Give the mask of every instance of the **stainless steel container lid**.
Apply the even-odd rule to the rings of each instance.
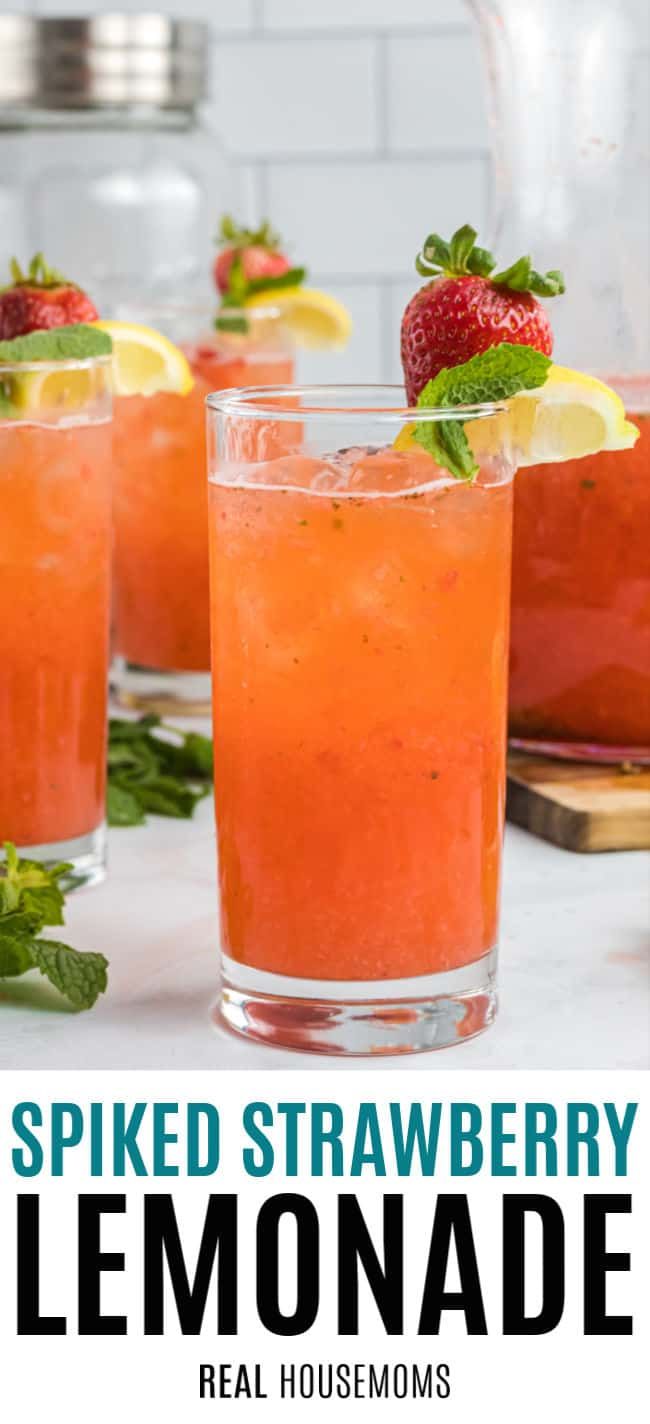
[[[13,109],[92,110],[114,110],[138,105],[164,109],[190,109],[206,94],[210,33],[208,25],[197,21],[176,20],[156,13],[138,14],[107,13],[100,15],[70,18],[42,17],[22,14],[0,15],[0,106]]]

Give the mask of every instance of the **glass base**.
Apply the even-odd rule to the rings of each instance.
[[[496,948],[478,960],[447,972],[393,981],[318,981],[295,979],[251,969],[224,956],[221,998],[214,1012],[215,1020],[244,1037],[269,1045],[331,1055],[368,1056],[413,1053],[453,1046],[477,1035],[493,1023],[497,1008],[496,973]]]
[[[98,828],[83,835],[54,843],[18,847],[20,856],[41,862],[49,867],[62,862],[68,862],[72,868],[61,880],[61,887],[67,893],[73,890],[102,883],[106,874],[106,859],[107,841],[106,826],[103,822]]]
[[[509,748],[532,755],[540,755],[555,759],[605,765],[650,765],[650,746],[609,745],[596,743],[534,739],[509,737]]]
[[[209,671],[168,671],[144,667],[128,662],[122,656],[114,657],[111,672],[111,688],[115,701],[123,708],[164,716],[169,714],[207,716],[211,714],[211,680]]]

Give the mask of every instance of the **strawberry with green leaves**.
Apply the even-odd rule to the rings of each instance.
[[[48,265],[40,252],[32,260],[25,274],[14,258],[10,265],[12,283],[0,291],[0,341],[11,340],[35,331],[49,330],[56,327],[92,323],[98,319],[98,313],[93,303],[83,290]]]
[[[280,239],[266,220],[256,230],[238,226],[230,216],[224,216],[221,222],[217,241],[220,249],[214,262],[213,273],[216,287],[222,296],[227,295],[237,277],[247,283],[283,276],[290,270],[290,261],[280,249]]]
[[[266,220],[256,229],[241,227],[228,215],[221,222],[217,240],[220,246],[213,268],[214,279],[221,298],[220,308],[215,324],[218,330],[246,332],[248,323],[242,312],[249,302],[260,294],[298,289],[305,280],[306,270],[302,267],[292,267],[287,256],[283,253],[279,236]]]
[[[415,264],[419,274],[433,279],[417,291],[404,311],[401,329],[401,355],[408,403],[414,405],[421,391],[442,369],[454,367],[502,343],[528,346],[550,358],[554,337],[547,314],[538,298],[558,295],[565,291],[563,276],[558,270],[541,274],[533,269],[530,257],[523,257],[505,270],[495,273],[496,260],[490,252],[476,245],[477,232],[467,224],[456,231],[449,244],[437,234],[429,235]]]

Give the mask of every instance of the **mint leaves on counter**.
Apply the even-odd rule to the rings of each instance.
[[[532,390],[544,385],[551,363],[550,358],[528,346],[503,342],[455,367],[442,369],[422,390],[417,401],[418,408],[438,408],[498,403],[524,391]],[[478,471],[461,419],[435,422],[417,422],[413,438],[457,479],[472,480]]]
[[[117,718],[109,719],[107,815],[109,825],[115,827],[137,826],[145,822],[148,813],[187,819],[191,818],[198,802],[210,793],[213,773],[212,741],[195,731],[185,732],[170,726],[154,715],[146,715],[136,721]]]
[[[107,960],[99,953],[78,951],[58,940],[39,937],[44,926],[57,926],[64,923],[63,908],[65,898],[58,882],[71,867],[63,863],[50,869],[36,862],[20,858],[13,843],[4,843],[5,860],[0,862],[0,979],[19,976],[36,967],[76,1010],[90,1009],[107,986]]]
[[[108,333],[88,324],[74,324],[43,330],[37,330],[9,340],[0,341],[0,365],[39,362],[54,362],[60,360],[83,360],[112,354],[112,339]]]

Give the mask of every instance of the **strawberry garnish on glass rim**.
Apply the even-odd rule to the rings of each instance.
[[[420,410],[440,412],[436,420],[416,418],[404,427],[394,443],[397,449],[407,452],[415,445],[426,450],[440,468],[458,480],[472,481],[479,475],[479,458],[498,456],[504,442],[516,458],[517,467],[573,460],[605,450],[629,450],[639,436],[636,426],[626,420],[623,403],[615,391],[593,377],[552,363],[553,334],[539,296],[557,296],[566,290],[562,273],[554,269],[543,275],[533,269],[530,257],[521,258],[508,269],[494,274],[496,263],[491,253],[475,245],[476,232],[467,225],[457,231],[448,245],[436,233],[428,238],[416,262],[418,272],[433,279],[410,300],[402,321],[402,357],[409,404]],[[446,409],[465,408],[467,417],[446,418]]]
[[[41,253],[34,255],[25,273],[14,258],[9,265],[13,282],[0,291],[0,340],[8,340],[40,330],[49,330],[55,327],[90,323],[98,319],[98,313],[93,303],[83,290],[47,263]]]
[[[529,346],[550,357],[553,347],[552,328],[539,298],[559,295],[566,290],[561,272],[556,270],[541,274],[533,268],[530,256],[522,257],[506,269],[495,273],[496,260],[488,250],[476,245],[477,232],[467,224],[457,230],[448,244],[435,232],[427,238],[415,264],[419,274],[432,279],[412,297],[403,315],[401,333],[401,353],[408,403],[414,405],[421,390],[441,369],[454,367],[500,343]]]
[[[215,324],[219,331],[247,332],[249,324],[242,310],[250,298],[261,293],[299,287],[305,279],[306,271],[305,267],[292,267],[287,256],[281,251],[281,239],[265,219],[257,229],[242,228],[230,216],[224,216],[221,222],[217,239],[220,249],[214,262],[213,273],[216,286],[221,295],[221,303]]]

